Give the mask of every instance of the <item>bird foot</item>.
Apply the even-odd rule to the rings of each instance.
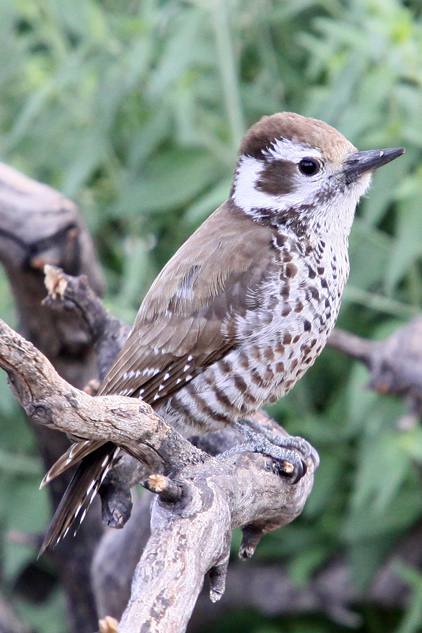
[[[284,436],[269,431],[254,421],[249,420],[236,423],[236,428],[249,438],[244,442],[219,455],[217,459],[225,459],[239,453],[250,452],[261,453],[274,459],[278,464],[284,473],[290,475],[293,483],[297,483],[306,473],[308,468],[307,460],[310,456],[314,465],[314,471],[319,467],[319,456],[317,452],[307,441],[302,438],[288,435]]]
[[[259,437],[263,435],[270,443],[279,447],[297,451],[302,455],[305,460],[311,457],[314,467],[314,472],[318,469],[320,462],[319,454],[313,446],[306,440],[298,436],[283,435],[278,433],[273,432],[264,427],[253,419],[245,419],[235,425],[237,429],[250,438]]]

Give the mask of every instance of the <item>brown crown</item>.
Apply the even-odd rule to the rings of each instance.
[[[265,116],[248,130],[241,143],[240,154],[247,155],[260,159],[264,159],[264,152],[270,148],[276,140],[288,139],[307,147],[319,149],[326,158],[333,161],[344,158],[345,153],[356,151],[356,149],[339,131],[322,121],[289,112],[282,112],[269,116]]]

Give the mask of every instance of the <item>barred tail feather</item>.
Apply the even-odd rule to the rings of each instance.
[[[107,442],[102,445],[83,459],[67,488],[54,515],[45,535],[38,557],[42,555],[48,547],[54,547],[68,532],[75,520],[79,519],[75,533],[85,517],[86,513],[107,473],[112,466],[119,450],[114,444]]]
[[[72,444],[68,450],[56,461],[46,474],[40,484],[40,489],[41,489],[59,475],[82,459],[86,456],[95,451],[106,442],[99,440],[85,440],[83,441]]]

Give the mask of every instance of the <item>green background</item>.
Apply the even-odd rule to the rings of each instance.
[[[107,306],[129,324],[153,278],[178,246],[228,195],[240,138],[249,126],[263,115],[286,109],[323,119],[340,130],[360,149],[406,146],[406,155],[377,173],[369,196],[361,203],[351,238],[351,273],[339,321],[341,327],[370,338],[383,338],[418,312],[422,297],[421,256],[422,250],[422,19],[420,2],[391,0],[185,0],[102,0],[4,0],[0,4],[0,158],[33,177],[55,187],[79,203],[95,240],[108,282]],[[256,558],[287,563],[292,581],[303,588],[322,565],[339,554],[348,561],[356,592],[364,592],[389,552],[422,516],[422,499],[419,469],[422,462],[422,434],[419,427],[404,432],[397,429],[397,420],[405,411],[404,402],[366,390],[367,370],[328,348],[292,393],[270,410],[291,433],[303,435],[317,447],[323,460],[303,516],[293,524],[264,538],[257,551]],[[27,602],[12,592],[18,577],[35,555],[34,549],[11,544],[6,536],[13,530],[40,532],[47,521],[48,503],[37,487],[43,472],[24,421],[1,375],[0,390],[0,544],[2,589],[37,632],[65,633],[63,598],[57,589],[42,603]],[[357,631],[411,633],[422,630],[422,576],[417,569],[401,567],[398,571],[411,588],[411,600],[405,612],[358,607]],[[328,617],[292,616],[282,621],[246,610],[231,615],[214,630],[233,633],[316,633],[348,630]],[[14,325],[13,305],[4,276],[0,276],[1,316]]]

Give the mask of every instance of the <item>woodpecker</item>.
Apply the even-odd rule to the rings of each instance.
[[[264,405],[286,395],[320,354],[337,319],[343,290],[349,273],[348,240],[357,203],[369,188],[372,172],[403,154],[404,148],[359,151],[337,130],[323,122],[287,111],[263,118],[249,129],[242,141],[229,198],[207,219],[173,256],[156,279],[143,301],[128,339],[100,387],[99,395],[116,394],[140,398],[151,405],[170,425],[187,437],[238,424]],[[43,480],[44,484],[78,461],[82,461],[59,506],[44,540],[42,551],[62,538],[78,515],[80,520],[108,471],[117,458],[118,447],[99,441],[82,441],[75,444],[55,464]],[[284,448],[304,448],[293,438],[286,438]]]

